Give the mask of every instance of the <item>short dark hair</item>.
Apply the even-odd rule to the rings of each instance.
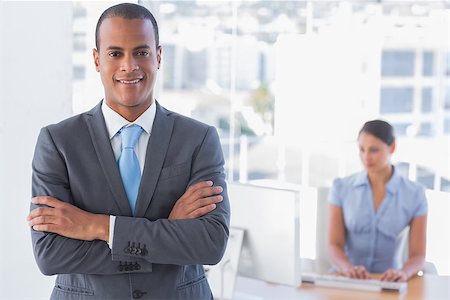
[[[395,137],[393,128],[388,122],[381,120],[373,120],[365,123],[361,129],[358,135],[358,138],[361,133],[367,133],[372,135],[376,137],[382,141],[389,146],[395,141]]]
[[[97,50],[99,50],[100,38],[99,33],[100,27],[103,22],[106,18],[119,17],[130,20],[133,19],[146,19],[152,22],[154,32],[156,48],[160,47],[159,46],[159,35],[158,26],[156,20],[151,12],[146,8],[140,5],[135,4],[131,3],[122,3],[110,7],[103,12],[99,19],[97,23],[95,34],[95,43]]]

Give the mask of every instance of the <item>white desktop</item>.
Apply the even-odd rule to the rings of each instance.
[[[231,220],[230,241],[222,261],[216,266],[205,266],[212,291],[216,299],[231,299],[233,292],[234,280],[233,276],[239,275],[268,282],[295,287],[301,283],[300,264],[300,192],[296,190],[280,189],[247,184],[229,183],[227,189],[231,207]],[[238,263],[237,272],[232,268]],[[251,299],[251,295],[246,295],[245,299]],[[238,249],[240,245],[242,241],[242,248]],[[244,233],[240,237],[239,232]]]
[[[244,229],[244,236],[238,272],[239,275],[285,285],[296,286],[301,282],[300,273],[300,220],[299,216],[300,206],[300,192],[295,190],[280,189],[244,184],[232,183],[227,186],[231,207],[231,226]]]

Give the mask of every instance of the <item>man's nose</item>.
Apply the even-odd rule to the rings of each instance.
[[[123,59],[121,63],[121,71],[127,72],[131,72],[135,71],[139,69],[139,67],[133,55],[124,55]]]

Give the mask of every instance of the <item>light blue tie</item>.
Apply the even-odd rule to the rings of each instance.
[[[133,125],[128,127],[124,127],[119,131],[122,141],[121,153],[118,160],[118,164],[122,180],[130,205],[133,216],[134,214],[136,201],[138,193],[141,178],[141,174],[139,162],[135,152],[134,148],[143,130],[141,126]]]

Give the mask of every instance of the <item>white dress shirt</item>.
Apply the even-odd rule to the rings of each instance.
[[[130,122],[124,118],[122,116],[112,109],[103,101],[101,107],[109,137],[116,161],[119,159],[121,152],[121,138],[118,132],[123,126],[127,127],[135,124],[141,126],[143,130],[135,147],[134,150],[137,156],[139,162],[141,173],[142,174],[144,168],[147,146],[152,130],[152,128],[156,113],[156,105],[154,100],[152,104],[146,111],[133,122]],[[115,216],[110,216],[110,225],[108,246],[112,249],[115,220]]]

